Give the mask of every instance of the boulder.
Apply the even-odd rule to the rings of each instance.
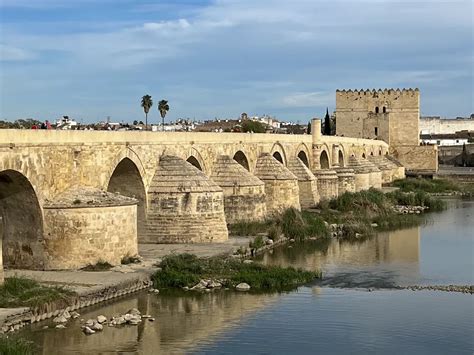
[[[104,316],[102,315],[98,315],[100,316],[97,316],[97,322],[101,324],[105,323],[107,320],[108,319]]]
[[[236,290],[241,291],[246,291],[250,290],[251,286],[246,283],[240,283],[236,286]]]
[[[95,333],[96,332],[87,326],[83,328],[83,332],[87,335],[90,335]]]

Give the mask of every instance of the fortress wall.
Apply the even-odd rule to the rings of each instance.
[[[406,170],[419,171],[432,171],[436,172],[438,169],[438,150],[436,145],[429,145],[425,146],[398,146],[391,151],[394,157],[399,160]]]

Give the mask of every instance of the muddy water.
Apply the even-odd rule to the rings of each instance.
[[[182,353],[223,354],[230,353],[288,354],[340,353],[429,354],[472,354],[474,350],[474,307],[473,296],[459,293],[397,290],[392,287],[410,285],[474,284],[474,201],[457,201],[451,201],[449,210],[429,216],[427,222],[420,227],[380,234],[372,239],[357,243],[340,242],[295,244],[292,248],[280,248],[261,257],[261,263],[300,266],[308,269],[321,268],[324,273],[324,279],[290,293],[276,294],[251,294],[223,291],[210,294],[179,293],[154,295],[143,292],[108,305],[83,310],[81,318],[87,319],[102,314],[108,316],[126,312],[129,308],[136,307],[156,318],[155,322],[145,321],[139,325],[120,328],[105,328],[102,333],[86,336],[81,333],[79,320],[69,323],[67,330],[43,329],[43,323],[22,331],[21,335],[34,340],[40,354],[137,354]]]

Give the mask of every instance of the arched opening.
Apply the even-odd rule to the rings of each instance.
[[[298,156],[298,157],[306,166],[307,167],[309,168],[309,163],[307,155],[304,151],[300,151],[297,156]]]
[[[344,167],[344,158],[343,154],[341,150],[339,150],[338,157],[338,163],[340,167]]]
[[[324,149],[321,153],[320,158],[320,165],[321,169],[329,169],[330,166],[329,161],[328,155],[326,151]]]
[[[386,108],[387,107],[383,106],[383,113],[386,113]]]
[[[364,158],[366,158],[366,154],[364,153],[362,154],[362,158],[366,159]]]
[[[370,154],[372,157],[374,155],[372,151]]]
[[[375,113],[378,114],[379,112],[379,107],[375,107]]]
[[[284,164],[283,161],[283,159],[281,155],[278,151],[277,151],[273,153],[273,157],[281,163]]]
[[[379,149],[379,154],[381,157],[382,153],[382,149]]]
[[[3,260],[4,266],[12,268],[31,269],[43,269],[43,249],[42,245],[43,235],[43,221],[41,209],[35,192],[32,186],[26,177],[17,171],[11,170],[5,170],[0,173],[0,233],[2,233]]]
[[[247,170],[250,171],[248,159],[242,151],[237,151],[234,155],[233,159]]]
[[[146,229],[146,193],[142,178],[138,169],[134,162],[128,158],[124,158],[116,167],[110,179],[107,189],[107,191],[114,193],[118,193],[121,195],[134,198],[138,200],[137,211],[137,233],[139,238],[145,235],[144,234]]]
[[[194,166],[195,167],[202,171],[203,170],[200,163],[199,162],[194,156],[190,156],[187,160],[187,162]]]

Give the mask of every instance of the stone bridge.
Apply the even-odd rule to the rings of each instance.
[[[102,260],[117,265],[123,257],[137,255],[137,242],[152,243],[212,242],[227,240],[227,224],[242,221],[261,220],[292,206],[297,209],[314,206],[321,199],[328,199],[344,192],[376,187],[404,174],[403,167],[387,155],[388,145],[382,141],[320,135],[320,120],[313,120],[313,135],[297,135],[177,132],[13,130],[0,130],[0,233],[3,237],[3,261],[8,267],[40,269],[64,269],[77,268]]]

